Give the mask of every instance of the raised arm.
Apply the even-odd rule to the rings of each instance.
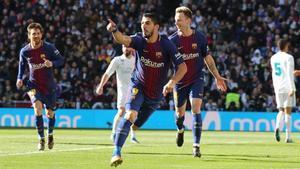
[[[204,60],[207,67],[211,73],[214,77],[216,81],[217,88],[220,90],[225,92],[227,90],[227,86],[225,82],[225,80],[228,80],[224,78],[219,74],[219,73],[216,67],[213,57],[211,55],[207,55]]]
[[[113,37],[117,43],[119,43],[125,45],[127,48],[130,45],[132,40],[131,37],[123,34],[119,31],[118,30],[117,25],[110,19],[108,19],[109,23],[107,26],[107,30],[112,33]]]

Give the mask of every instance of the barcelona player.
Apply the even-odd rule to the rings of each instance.
[[[129,100],[126,105],[126,112],[125,116],[119,124],[114,145],[113,155],[111,161],[111,166],[117,166],[122,163],[121,150],[129,133],[130,127],[135,121],[139,113],[139,118],[142,118],[143,114],[148,114],[156,110],[163,96],[172,91],[175,84],[183,77],[187,70],[187,68],[181,56],[178,52],[174,44],[169,40],[167,36],[163,36],[159,35],[159,22],[156,16],[151,13],[144,13],[141,22],[142,34],[138,33],[131,36],[124,35],[117,29],[117,25],[110,19],[106,29],[111,32],[116,42],[120,43],[126,46],[130,46],[136,50],[136,65],[130,86],[131,90],[131,94]],[[172,64],[176,71],[169,81],[167,76]]]
[[[217,87],[222,91],[226,91],[227,87],[225,82],[225,78],[220,75],[216,67],[213,57],[208,53],[207,48],[207,41],[206,37],[202,32],[191,29],[192,15],[192,11],[188,8],[183,6],[176,8],[175,16],[175,24],[178,30],[178,31],[169,37],[176,46],[181,54],[188,68],[188,70],[184,77],[176,84],[174,92],[175,105],[176,115],[177,135],[176,140],[177,146],[182,147],[184,140],[184,122],[187,100],[190,99],[191,106],[193,117],[193,123],[192,130],[194,139],[193,148],[193,157],[201,157],[200,148],[200,142],[202,130],[202,126],[201,107],[204,87],[203,70],[205,63],[208,68],[214,77],[216,81]]]
[[[34,110],[35,117],[36,121],[36,126],[39,138],[38,150],[43,151],[45,148],[45,143],[44,124],[42,114],[43,104],[48,118],[48,148],[52,149],[54,145],[53,131],[55,123],[55,115],[54,110],[56,109],[57,85],[56,85],[53,73],[53,67],[58,67],[63,65],[64,60],[62,56],[59,52],[54,45],[42,40],[43,36],[43,30],[42,26],[38,23],[30,23],[27,28],[29,43],[21,49],[19,57],[19,67],[16,85],[18,89],[25,85],[28,91],[27,93],[32,103]],[[24,71],[25,73],[26,63],[29,67],[29,80],[24,81],[23,79]]]

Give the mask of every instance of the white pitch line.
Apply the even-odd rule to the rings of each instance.
[[[90,150],[103,149],[113,148],[113,146],[110,146],[106,147],[98,147],[82,148],[72,149],[62,150],[58,150],[42,151],[35,151],[29,152],[17,153],[7,154],[3,154],[1,155],[0,153],[0,157],[13,156],[25,155],[40,154],[48,153],[63,152],[81,151],[86,151]]]

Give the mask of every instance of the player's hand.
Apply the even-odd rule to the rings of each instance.
[[[295,76],[300,76],[300,70],[295,70],[294,73]]]
[[[46,59],[44,59],[44,63],[47,68],[49,68],[53,66],[53,64],[50,60]]]
[[[16,86],[19,90],[23,85],[23,80],[19,79],[18,79],[16,83]]]
[[[99,84],[96,89],[96,94],[101,95],[103,94],[103,87],[99,87],[101,86]]]
[[[223,92],[226,92],[227,90],[226,80],[227,81],[229,80],[225,78],[220,76],[221,77],[215,78],[216,82],[217,88]]]
[[[172,92],[175,85],[175,82],[173,80],[169,80],[169,81],[163,88],[163,94],[165,97],[168,93]]]
[[[113,31],[117,30],[117,25],[110,19],[108,19],[109,23],[106,28],[108,28],[106,29],[110,32],[114,32]]]
[[[290,98],[291,97],[294,95],[295,91],[290,91],[289,94]]]

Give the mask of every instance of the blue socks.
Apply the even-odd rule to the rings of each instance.
[[[53,118],[48,118],[48,135],[53,135],[53,131],[55,123],[56,118],[55,120],[55,115],[54,113]]]
[[[115,141],[114,145],[115,143],[115,148],[113,152],[113,156],[114,156],[116,155],[121,156],[121,149],[125,142],[130,130],[130,126],[133,124],[128,120],[123,118],[120,122],[117,128],[116,133]]]
[[[36,126],[38,133],[40,139],[43,139],[45,137],[44,134],[44,129],[43,116],[35,116],[36,118]]]
[[[185,117],[186,116],[178,117],[180,116],[176,116],[176,122],[177,128],[178,130],[182,130],[184,126],[183,125]]]
[[[193,124],[192,129],[194,140],[194,145],[198,145],[199,147],[201,137],[202,129],[202,119],[201,114],[193,114]]]

